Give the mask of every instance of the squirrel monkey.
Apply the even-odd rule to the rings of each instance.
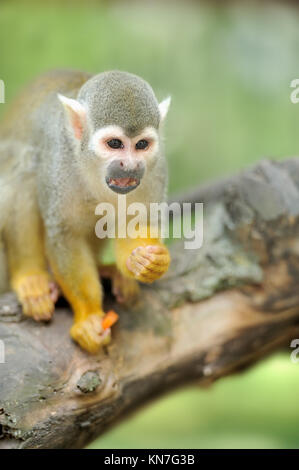
[[[26,315],[38,321],[48,321],[52,316],[57,295],[56,282],[70,303],[74,313],[74,323],[70,331],[71,337],[85,350],[95,354],[110,338],[110,329],[103,330],[102,290],[99,278],[100,254],[104,244],[95,234],[96,217],[94,208],[101,202],[109,202],[116,206],[118,194],[127,194],[127,203],[140,202],[147,204],[164,200],[167,180],[167,170],[161,140],[161,127],[167,113],[170,102],[169,98],[159,104],[150,85],[135,75],[118,71],[105,72],[94,76],[78,71],[53,71],[39,78],[14,102],[0,128],[0,254],[2,285],[6,276],[6,264],[11,287],[16,293]],[[170,260],[168,251],[159,238],[145,238],[115,238],[116,268],[107,273],[114,278],[118,299],[125,300],[135,295],[138,288],[137,280],[146,283],[154,281],[167,271]]]

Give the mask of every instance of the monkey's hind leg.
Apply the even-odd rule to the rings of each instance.
[[[116,299],[118,303],[128,306],[132,305],[138,298],[140,293],[140,288],[138,282],[134,279],[126,277],[118,270],[116,264],[111,264],[107,265],[99,265],[100,276],[105,279],[105,278],[110,280],[112,285],[112,292]]]
[[[20,195],[16,197],[15,204],[8,218],[4,231],[4,238],[7,254],[11,285],[17,296],[22,306],[25,315],[31,317],[37,321],[49,321],[54,311],[54,305],[57,298],[57,290],[48,272],[44,249],[42,221],[41,221],[37,205],[34,201],[33,195],[27,193],[24,201],[28,203],[23,206]],[[20,194],[24,197],[24,191]]]

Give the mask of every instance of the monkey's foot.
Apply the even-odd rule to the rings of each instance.
[[[112,292],[115,297],[117,302],[124,305],[129,306],[133,304],[137,299],[140,292],[140,288],[136,280],[123,276],[118,270],[115,264],[111,265],[104,265],[100,267],[100,274],[103,278],[107,278],[111,280],[112,286]]]
[[[149,245],[147,246],[141,246],[134,249],[131,254],[127,260],[127,267],[134,275],[135,279],[145,283],[150,283],[161,277],[168,269],[170,261],[170,256],[168,251],[165,246],[157,245]]]
[[[38,274],[23,276],[14,283],[14,288],[18,298],[22,306],[23,312],[25,315],[30,317],[37,321],[49,321],[54,313],[54,306],[59,294],[58,286],[54,282],[50,280],[47,272]]]
[[[79,321],[75,323],[70,330],[70,334],[74,341],[75,341],[85,350],[92,354],[94,354],[98,352],[101,346],[105,345],[109,343],[111,339],[111,328],[104,329],[103,324],[104,312],[99,313],[91,314],[84,320]]]
[[[138,299],[140,292],[140,288],[138,284],[135,279],[125,278],[122,274],[118,273],[118,275],[113,279],[112,284],[112,291],[116,298],[117,302],[126,306],[130,306]]]

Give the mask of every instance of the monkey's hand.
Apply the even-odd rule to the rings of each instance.
[[[92,354],[94,354],[98,352],[101,346],[105,345],[109,343],[111,339],[111,328],[103,329],[103,322],[104,312],[99,312],[97,313],[89,314],[85,319],[75,322],[70,331],[71,337],[85,350]]]
[[[160,278],[168,269],[170,261],[170,256],[167,248],[163,245],[148,245],[144,246],[140,246],[134,249],[128,258],[126,264],[129,271],[133,274],[135,279],[145,283],[150,283]]]
[[[13,285],[15,291],[23,309],[23,313],[37,321],[49,321],[53,315],[55,303],[58,297],[59,292],[58,288],[54,282],[50,280],[48,273],[40,273],[21,276]]]

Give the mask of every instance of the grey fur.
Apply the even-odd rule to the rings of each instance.
[[[125,130],[128,136],[135,136],[143,129],[148,126],[152,126],[158,129],[160,118],[158,104],[153,91],[149,84],[138,76],[126,72],[114,71],[99,74],[87,81],[80,91],[78,97],[78,101],[87,104],[93,125],[95,130],[105,126],[117,123],[121,127]]]

